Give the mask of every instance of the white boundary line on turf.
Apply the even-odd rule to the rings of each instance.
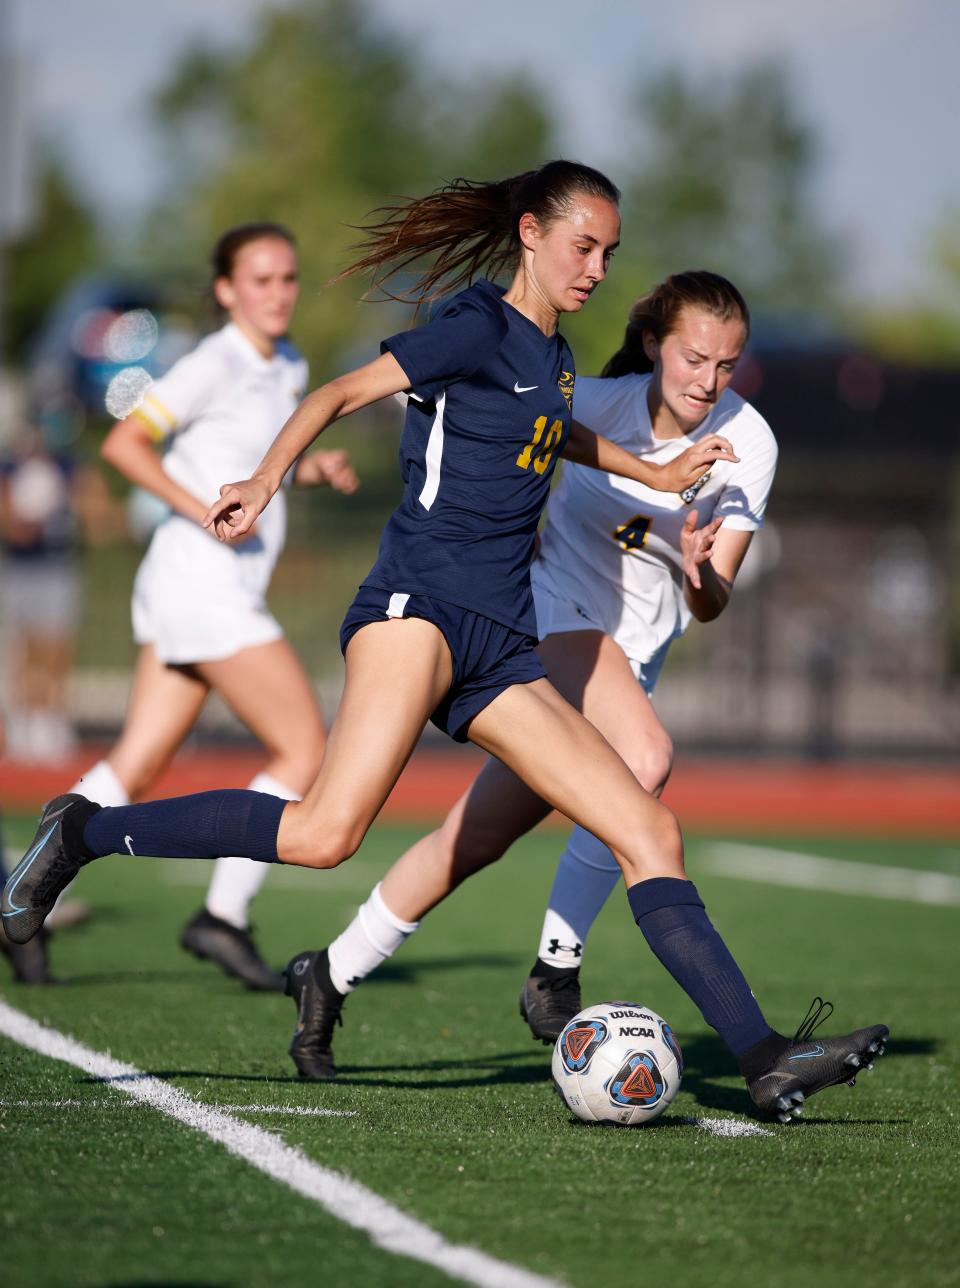
[[[19,1099],[0,1099],[0,1108],[55,1109],[73,1109],[114,1111],[141,1107],[138,1103],[125,1100],[99,1098]],[[336,1117],[358,1117],[358,1111],[339,1110],[330,1108],[316,1108],[297,1106],[274,1106],[238,1103],[234,1104],[208,1104],[207,1107],[221,1111],[242,1113],[250,1115],[270,1115]]]
[[[701,851],[704,867],[714,874],[794,887],[944,906],[960,904],[960,877],[936,871],[918,870],[849,861],[752,845],[718,842],[705,845]]]
[[[43,1099],[0,1099],[0,1110],[7,1108],[19,1108],[35,1110],[66,1109],[96,1110],[113,1112],[141,1108],[141,1104],[132,1101],[92,1097],[87,1099],[75,1098]],[[293,1106],[275,1106],[239,1104],[208,1104],[204,1107],[222,1111],[229,1111],[253,1115],[321,1116],[356,1117],[358,1111],[351,1111]],[[775,1133],[752,1123],[741,1120],[698,1117],[684,1117],[678,1121],[719,1137],[774,1136]]]
[[[694,1126],[714,1136],[721,1137],[746,1137],[751,1136],[774,1137],[776,1133],[748,1121],[736,1119],[723,1119],[699,1117],[685,1117],[681,1120],[684,1124]]]
[[[259,1127],[202,1104],[170,1084],[94,1050],[33,1020],[0,1000],[0,1033],[42,1055],[71,1064],[123,1093],[203,1133],[227,1151],[314,1202],[341,1221],[367,1234],[372,1243],[388,1252],[421,1261],[479,1288],[565,1288],[560,1282],[496,1259],[472,1247],[449,1242],[428,1226],[405,1213],[374,1192],[345,1175],[317,1164],[297,1149]]]

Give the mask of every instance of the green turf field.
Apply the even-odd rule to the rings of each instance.
[[[209,865],[187,861],[107,859],[85,872],[74,890],[95,908],[92,921],[53,940],[52,957],[62,988],[13,987],[1,961],[3,1001],[61,1033],[165,1080],[202,1103],[223,1106],[324,1166],[348,1175],[445,1238],[572,1288],[618,1288],[647,1283],[734,1285],[943,1285],[959,1283],[958,1108],[960,939],[957,907],[770,885],[718,874],[709,837],[689,842],[689,868],[773,1023],[792,1032],[816,992],[836,1002],[833,1032],[883,1020],[892,1030],[889,1053],[855,1089],[833,1088],[810,1102],[803,1122],[786,1127],[758,1122],[724,1048],[647,950],[619,894],[609,901],[588,948],[584,1001],[631,995],[667,1017],[679,1035],[688,1065],[682,1091],[662,1119],[642,1130],[592,1128],[576,1124],[551,1089],[548,1049],[532,1043],[516,1012],[516,994],[532,959],[560,833],[538,832],[439,909],[392,962],[349,1000],[336,1046],[341,1075],[335,1085],[300,1084],[286,1053],[294,1008],[287,998],[250,994],[176,948],[176,931],[199,904]],[[456,1281],[438,1268],[388,1251],[200,1133],[79,1070],[0,1037],[0,1144],[4,1193],[0,1280],[6,1285],[437,1285]],[[256,904],[260,942],[278,963],[301,948],[321,946],[343,927],[384,867],[416,833],[382,825],[350,863],[333,874],[276,871]],[[778,839],[763,844],[835,859],[960,875],[960,845]],[[720,1137],[692,1123],[693,1118],[763,1126],[768,1134]],[[7,843],[23,845],[33,832],[28,819],[6,818]],[[265,1113],[266,1108],[347,1110],[342,1118]]]

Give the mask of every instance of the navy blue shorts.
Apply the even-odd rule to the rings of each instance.
[[[502,692],[514,684],[528,683],[545,677],[547,673],[536,652],[537,640],[479,614],[425,595],[393,593],[364,585],[359,591],[348,611],[340,630],[340,645],[344,654],[351,638],[364,625],[394,617],[415,617],[431,622],[441,630],[452,655],[453,677],[450,689],[430,718],[437,727],[460,743],[468,741],[465,730],[470,721]]]

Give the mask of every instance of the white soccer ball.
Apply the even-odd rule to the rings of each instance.
[[[571,1112],[585,1122],[631,1126],[642,1125],[653,1120],[670,1104],[680,1087],[683,1067],[682,1054],[678,1041],[666,1021],[647,1007],[627,1001],[611,1001],[584,1008],[565,1026],[554,1047],[552,1071],[556,1086]]]

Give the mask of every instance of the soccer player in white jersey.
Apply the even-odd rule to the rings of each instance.
[[[730,441],[736,461],[720,461],[682,496],[568,462],[547,506],[548,518],[532,573],[541,656],[553,684],[599,728],[648,792],[659,797],[671,772],[672,744],[649,699],[667,651],[694,618],[708,622],[723,612],[755,530],[761,527],[777,460],[776,440],[763,418],[728,386],[750,330],[747,305],[733,284],[713,273],[698,271],[671,275],[633,305],[623,345],[598,378],[578,377],[573,406],[575,420],[648,461],[662,465],[713,432]],[[327,949],[331,983],[345,995],[414,931],[420,918],[469,874],[494,861],[548,810],[499,762],[491,761],[438,830],[415,844],[392,868],[350,925]],[[552,1043],[580,1007],[579,968],[587,933],[621,873],[609,849],[586,829],[576,826],[559,861],[534,968],[521,993],[520,1008],[535,1037]]]
[[[250,783],[251,789],[298,800],[317,773],[326,739],[323,722],[310,681],[264,599],[287,530],[284,489],[258,521],[255,532],[235,548],[217,541],[200,523],[223,479],[250,473],[304,394],[308,365],[286,337],[299,292],[297,255],[293,235],[277,223],[257,223],[232,228],[218,238],[212,258],[214,296],[227,321],[155,382],[135,412],[112,427],[101,454],[125,476],[164,501],[171,511],[155,532],[135,580],[132,607],[134,636],[140,648],[124,729],[107,756],[83,775],[75,789],[103,805],[118,806],[145,795],[188,735],[210,691],[215,689],[266,748],[269,761]],[[257,989],[282,989],[282,977],[263,962],[248,930],[248,908],[269,869],[245,858],[224,856],[215,867],[204,906],[182,931],[181,944]],[[301,457],[285,481],[354,491],[357,481],[344,451],[320,451]]]

